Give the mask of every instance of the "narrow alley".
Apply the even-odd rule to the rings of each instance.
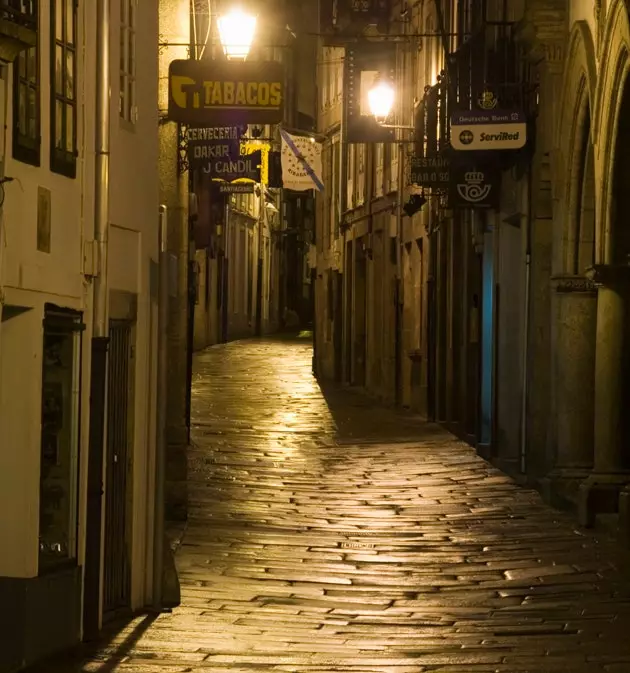
[[[630,585],[628,557],[614,545],[579,529],[570,517],[547,508],[535,492],[524,490],[478,457],[472,449],[442,430],[403,413],[378,408],[358,394],[338,390],[324,396],[312,374],[310,340],[271,340],[238,342],[208,349],[196,357],[193,394],[194,448],[190,456],[190,519],[175,553],[182,588],[182,606],[158,618],[138,617],[79,669],[87,672],[188,673],[231,671],[442,673],[591,672],[626,673],[630,670]]]

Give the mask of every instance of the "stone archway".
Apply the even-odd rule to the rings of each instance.
[[[594,47],[589,29],[585,24],[578,24],[574,29],[570,44],[558,130],[558,143],[556,192],[558,196],[554,216],[554,267],[552,304],[554,328],[553,354],[554,380],[554,440],[555,452],[553,468],[546,481],[552,499],[575,500],[580,485],[593,467],[594,417],[594,382],[596,345],[597,289],[585,275],[595,262],[596,212],[597,201],[595,151],[593,142],[592,107],[596,79]]]
[[[630,419],[625,411],[630,403],[630,199],[628,195],[630,188],[630,155],[627,150],[630,145],[630,61],[625,57],[616,118],[611,152],[607,159],[608,174],[606,219],[604,223],[602,240],[603,258],[593,268],[592,276],[598,287],[597,347],[595,391],[595,472],[610,476],[630,470]],[[622,481],[630,481],[630,477],[623,476]]]
[[[580,517],[583,524],[592,525],[597,513],[618,511],[620,491],[630,480],[630,450],[630,419],[626,411],[630,398],[630,209],[628,195],[630,188],[630,155],[627,150],[630,139],[630,31],[627,7],[623,0],[613,0],[607,13],[600,53],[606,54],[599,76],[594,118],[598,133],[596,169],[600,172],[595,254],[596,259],[590,275],[597,288],[597,304],[594,417],[594,471],[581,488]]]

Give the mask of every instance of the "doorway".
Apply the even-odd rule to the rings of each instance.
[[[131,560],[130,555],[131,523],[130,519],[131,503],[133,428],[133,369],[134,363],[133,322],[125,320],[111,320],[110,325],[110,344],[108,376],[106,471],[104,573],[103,602],[104,619],[108,620],[130,610]]]
[[[492,230],[486,230],[483,235],[482,286],[481,319],[481,380],[480,403],[480,423],[479,444],[490,452],[493,441],[494,405],[494,368],[495,316],[495,276],[494,253],[494,238]]]

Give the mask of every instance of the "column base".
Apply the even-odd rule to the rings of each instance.
[[[555,468],[548,474],[540,479],[538,483],[540,492],[544,500],[552,507],[563,510],[573,509],[578,505],[580,497],[580,487],[589,476],[591,470],[589,468],[573,467],[575,468]]]
[[[581,484],[579,489],[578,512],[580,524],[586,527],[594,527],[597,514],[615,514],[619,512],[621,493],[630,481],[630,472],[609,473],[611,474],[599,473],[591,474],[586,481]]]
[[[167,444],[166,463],[165,506],[165,520],[171,522],[186,521],[188,510],[188,490],[187,486],[188,466],[188,443],[174,444]]]
[[[630,486],[626,486],[622,491],[619,498],[619,533],[621,541],[628,547],[630,547]]]
[[[520,467],[520,459],[511,457],[499,456],[494,457],[490,456],[486,457],[480,449],[480,444],[477,448],[479,455],[492,464],[496,468],[509,476],[519,485],[525,487],[528,483],[528,476],[522,473]]]

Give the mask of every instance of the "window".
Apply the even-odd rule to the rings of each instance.
[[[76,81],[77,65],[76,61],[77,25],[77,0],[54,0],[51,4],[51,134],[51,170],[72,178],[76,177],[77,135],[77,90]]]
[[[136,16],[137,0],[120,0],[121,21],[120,26],[120,97],[119,110],[121,119],[131,124],[135,124],[137,119],[136,94]]]
[[[78,476],[80,397],[81,315],[47,304],[45,314],[43,343],[41,441],[39,563],[40,573],[68,562],[75,563],[77,558]]]
[[[14,88],[13,105],[13,158],[36,166],[40,166],[40,123],[41,119],[40,96],[39,44],[18,54],[13,67],[13,84]]]

